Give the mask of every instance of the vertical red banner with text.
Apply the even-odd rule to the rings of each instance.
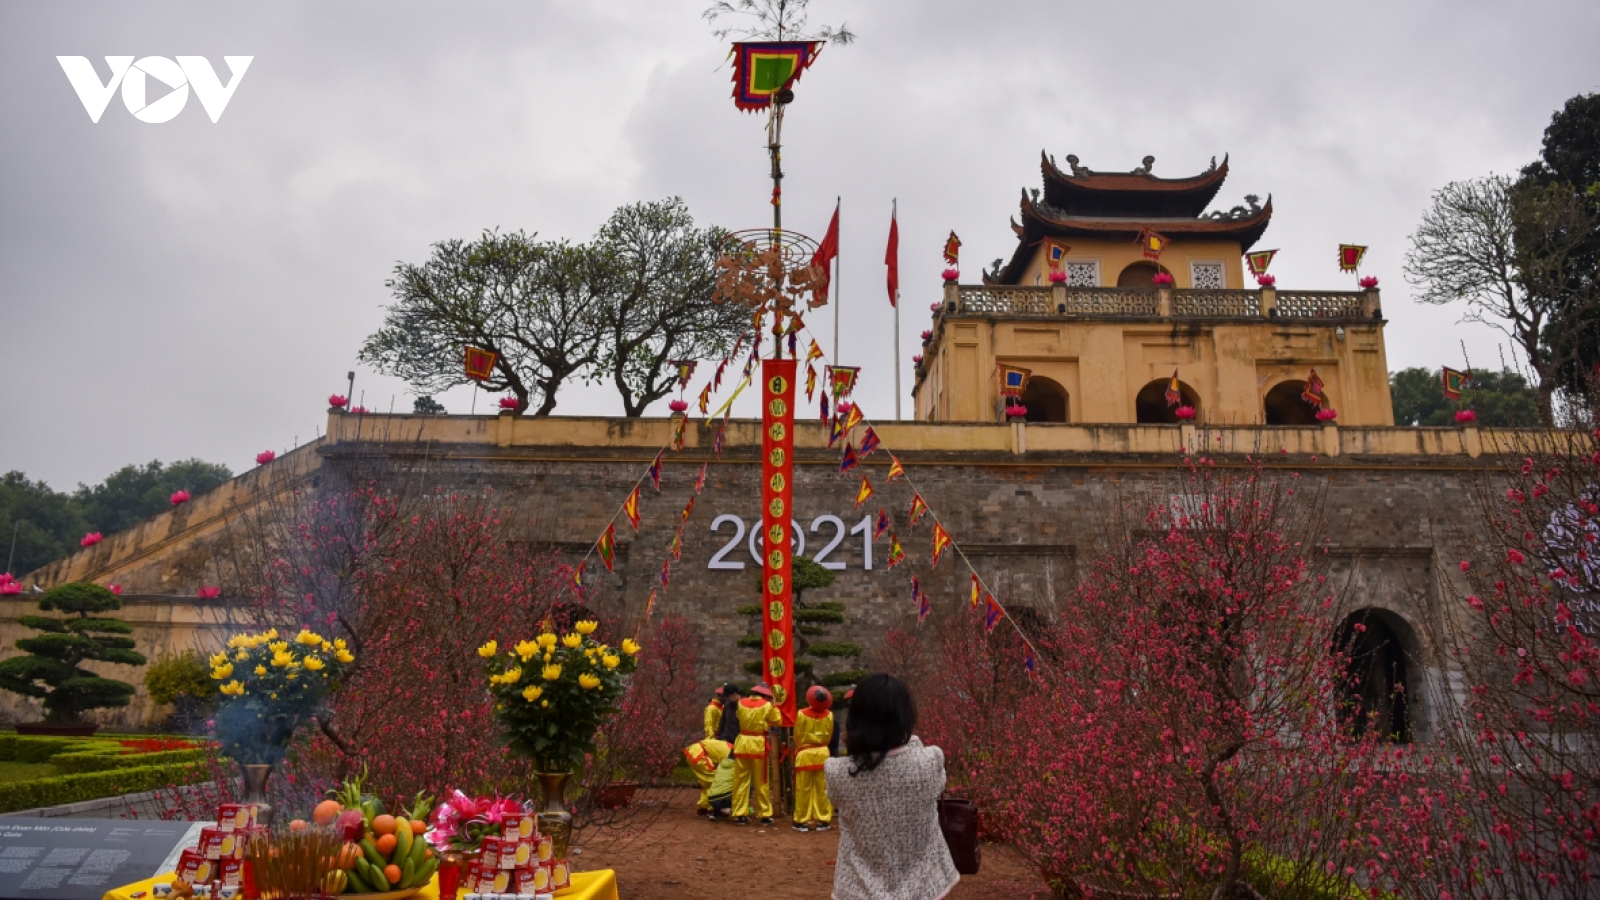
[[[793,666],[792,515],[796,361],[777,359],[762,362],[762,451],[763,641],[763,676],[773,690],[786,726],[793,726],[796,709]]]

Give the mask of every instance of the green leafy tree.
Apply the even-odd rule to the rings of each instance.
[[[164,654],[149,665],[143,679],[151,702],[160,705],[172,704],[175,708],[174,718],[181,731],[189,731],[199,724],[218,697],[218,683],[211,676],[211,670],[207,660],[198,651],[190,649],[177,653]]]
[[[413,407],[413,414],[422,415],[445,415],[446,409],[430,395],[420,395],[414,398]]]
[[[70,614],[65,618],[35,615],[21,616],[18,623],[43,634],[18,640],[16,645],[28,654],[0,661],[0,689],[30,697],[41,698],[47,713],[45,723],[67,725],[80,723],[83,711],[127,706],[136,689],[132,684],[99,676],[80,666],[87,660],[138,666],[146,663],[145,657],[133,650],[132,627],[122,620],[95,615],[121,609],[121,599],[105,587],[87,583],[68,583],[44,592],[38,604],[40,611],[59,611]]]
[[[469,345],[499,354],[491,376],[481,384],[490,391],[509,391],[518,399],[518,413],[535,407],[535,415],[548,415],[555,407],[557,393],[563,382],[596,362],[600,330],[593,287],[601,275],[595,270],[595,254],[588,246],[537,240],[536,234],[484,232],[477,241],[449,240],[434,244],[430,259],[420,265],[399,262],[387,284],[396,302],[387,308],[384,325],[365,342],[359,358],[382,372],[405,379],[415,390],[431,394],[469,383],[464,368],[464,348]]]
[[[231,479],[233,475],[227,466],[190,459],[166,465],[157,460],[142,466],[129,465],[115,472],[99,485],[89,487],[80,484],[72,497],[93,530],[107,535],[127,529],[152,516],[171,508],[171,495],[181,489],[197,496]]]
[[[675,197],[666,200],[631,204],[617,209],[599,232],[594,244],[602,280],[597,291],[602,334],[599,360],[591,381],[610,380],[622,399],[626,417],[639,417],[650,404],[666,396],[674,387],[677,372],[667,361],[678,359],[708,359],[723,355],[749,325],[749,310],[735,304],[720,304],[713,302],[717,262],[728,245],[728,234],[720,228],[698,228],[682,199]]]
[[[31,572],[77,549],[79,539],[91,529],[82,509],[70,495],[54,491],[42,481],[29,481],[23,472],[11,471],[0,477],[0,543],[0,552],[11,556],[11,542],[15,535],[15,551],[9,571],[15,576]]]
[[[1492,427],[1537,427],[1540,421],[1537,393],[1521,374],[1511,370],[1473,372],[1459,402],[1446,399],[1442,391],[1440,372],[1417,367],[1390,373],[1390,384],[1396,425],[1437,427],[1454,425],[1456,410],[1466,408],[1476,412],[1476,425]]]

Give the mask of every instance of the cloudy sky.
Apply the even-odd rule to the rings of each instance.
[[[724,47],[698,16],[708,1],[131,3],[10,0],[0,5],[0,471],[18,468],[63,490],[132,462],[197,457],[245,469],[258,451],[314,438],[349,369],[368,408],[410,410],[407,386],[354,364],[362,340],[381,322],[385,279],[397,260],[422,261],[431,242],[499,227],[583,239],[620,203],[680,194],[702,222],[757,228],[770,216],[761,120],[733,109]],[[1498,366],[1501,339],[1487,327],[1458,325],[1459,311],[1414,305],[1400,273],[1407,238],[1434,189],[1452,180],[1514,170],[1534,157],[1549,114],[1571,95],[1600,90],[1600,5],[1588,0],[1529,2],[1170,3],[901,0],[816,0],[813,21],[849,23],[859,42],[827,49],[799,85],[786,127],[786,224],[820,235],[836,195],[843,198],[843,362],[864,366],[863,401],[878,416],[892,409],[891,312],[884,297],[882,256],[892,198],[900,199],[905,365],[939,288],[941,238],[952,228],[962,235],[967,273],[1013,249],[1008,224],[1023,186],[1037,186],[1040,149],[1104,170],[1131,169],[1152,153],[1158,175],[1189,175],[1229,152],[1233,171],[1217,202],[1232,207],[1247,193],[1273,194],[1277,213],[1262,246],[1283,248],[1273,267],[1282,287],[1351,288],[1334,263],[1340,241],[1371,245],[1364,272],[1382,279],[1390,367],[1449,365]],[[93,124],[55,57],[89,56],[103,80],[106,56],[206,56],[226,80],[225,54],[255,58],[218,124],[195,101],[164,125],[136,121],[117,96]],[[561,393],[557,414],[613,414],[621,407],[609,389],[574,386]],[[466,413],[473,396],[464,388],[441,398],[451,412]]]

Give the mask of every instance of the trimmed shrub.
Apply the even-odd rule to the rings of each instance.
[[[857,657],[862,655],[862,650],[857,644],[837,642],[815,643],[809,646],[807,652],[811,655],[817,657]]]
[[[87,660],[142,666],[147,660],[133,649],[132,628],[126,622],[97,614],[120,610],[123,601],[103,586],[87,583],[69,583],[47,590],[38,601],[40,611],[61,611],[70,615],[65,619],[30,614],[17,618],[20,625],[43,633],[16,641],[16,646],[27,654],[0,661],[0,689],[41,700],[46,711],[45,723],[66,725],[81,723],[83,711],[127,706],[136,689],[129,683],[103,677],[80,666]]]
[[[148,766],[60,776],[0,784],[0,813],[59,805],[117,796],[121,794],[149,791],[207,780],[210,776],[208,767],[198,763],[178,763],[161,766]]]
[[[203,761],[214,753],[205,747],[145,753],[93,752],[60,753],[48,760],[62,775],[87,773],[139,767]]]
[[[824,676],[820,679],[820,683],[827,687],[838,687],[855,684],[871,673],[866,669],[855,669],[835,673]]]

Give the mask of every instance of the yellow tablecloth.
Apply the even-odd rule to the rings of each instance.
[[[571,873],[571,885],[555,894],[562,900],[619,900],[614,870],[598,870],[594,871]],[[103,900],[153,900],[153,886],[157,883],[170,883],[173,875],[168,874],[121,887],[108,892],[104,895]],[[414,896],[415,900],[439,900],[438,880],[436,876]],[[362,895],[348,894],[343,896],[355,900]],[[134,898],[142,891],[143,897]]]

